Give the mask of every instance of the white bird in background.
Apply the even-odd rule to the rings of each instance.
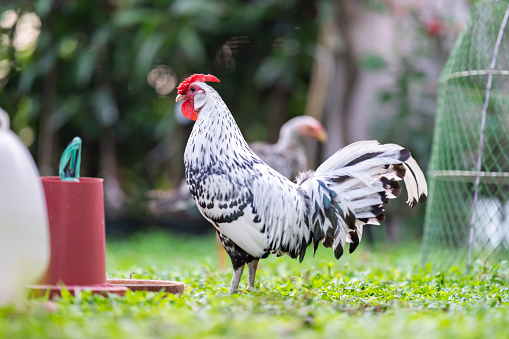
[[[7,113],[0,109],[0,306],[9,304],[13,304],[18,307],[22,305],[27,291],[27,284],[36,283],[45,271],[49,262],[50,248],[47,212],[44,194],[38,171],[28,150],[22,142],[9,128],[9,121]]]
[[[254,142],[249,145],[252,150],[267,164],[287,178],[293,180],[300,172],[308,169],[305,145],[306,139],[315,139],[321,142],[326,142],[327,135],[323,126],[318,120],[310,116],[298,116],[287,121],[281,128],[278,140],[274,145],[266,142]],[[184,211],[192,207],[196,206],[195,202],[190,193],[185,180],[183,180],[177,189],[169,191],[157,190],[153,190],[148,193],[150,200],[147,205],[150,212],[157,216]]]
[[[188,141],[184,156],[186,180],[190,191],[204,217],[215,227],[226,251],[231,259],[234,272],[229,293],[236,292],[246,263],[249,271],[248,290],[254,283],[258,261],[272,253],[278,255],[286,254],[302,261],[309,243],[313,242],[315,252],[320,242],[326,247],[332,247],[336,258],[342,257],[346,242],[350,242],[350,253],[354,251],[361,239],[364,224],[377,224],[384,219],[383,213],[388,200],[397,197],[401,191],[398,181],[404,179],[409,196],[408,202],[411,207],[426,200],[427,188],[425,177],[408,150],[394,144],[382,145],[375,141],[361,141],[345,147],[333,155],[314,171],[300,173],[295,184],[267,165],[249,148],[228,108],[217,92],[204,81],[220,82],[212,75],[195,74],[184,80],[178,87],[177,101],[183,100],[182,111],[184,116],[196,122]]]

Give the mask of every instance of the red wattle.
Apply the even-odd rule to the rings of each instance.
[[[181,110],[183,115],[187,118],[191,120],[196,121],[197,119],[197,115],[194,109],[193,104],[191,104],[190,100],[186,100],[182,103]]]

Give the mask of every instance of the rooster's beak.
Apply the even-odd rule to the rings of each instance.
[[[316,136],[316,139],[323,143],[327,142],[328,136],[325,130],[322,130],[324,131],[320,131]]]
[[[182,101],[180,100],[185,100],[187,98],[185,94],[178,94],[175,100],[175,102]]]

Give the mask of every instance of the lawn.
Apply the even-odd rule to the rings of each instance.
[[[225,337],[260,338],[308,338],[321,337],[362,338],[379,337],[402,338],[482,338],[507,338],[509,334],[509,264],[505,262],[487,267],[477,262],[471,277],[454,268],[445,272],[435,272],[430,265],[420,266],[420,247],[418,243],[399,245],[379,245],[372,249],[364,242],[352,256],[347,254],[338,261],[334,260],[331,251],[321,248],[314,259],[310,250],[302,264],[287,257],[271,257],[261,262],[255,291],[229,296],[227,291],[231,277],[230,269],[223,271],[218,269],[215,239],[212,235],[201,237],[179,236],[161,232],[153,232],[124,239],[109,240],[107,246],[108,276],[176,280],[187,283],[184,295],[170,295],[147,292],[128,292],[125,297],[114,296],[107,298],[84,293],[76,297],[65,295],[56,301],[31,300],[26,310],[16,311],[8,308],[0,309],[0,338],[145,338],[149,337],[176,338]],[[245,276],[240,287],[246,288]]]

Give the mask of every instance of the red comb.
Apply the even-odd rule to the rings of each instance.
[[[207,82],[205,81],[214,82],[220,82],[220,80],[216,77],[212,75],[208,74],[209,75],[199,74],[193,74],[180,83],[180,84],[177,89],[177,94],[182,94],[186,92],[188,87],[191,83],[199,81],[200,82]]]

